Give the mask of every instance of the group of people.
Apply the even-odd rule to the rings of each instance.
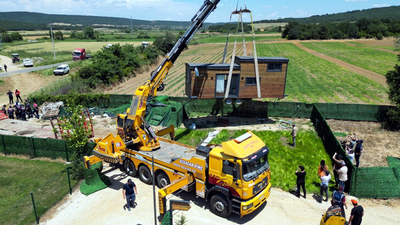
[[[354,157],[356,161],[356,167],[359,167],[360,161],[360,157],[362,153],[363,149],[363,140],[359,140],[356,135],[357,134],[353,133],[353,137],[349,135],[344,139],[341,142],[342,147],[346,152],[347,155],[352,163],[353,163]]]
[[[14,91],[13,93],[10,89],[7,93],[7,94],[9,97],[9,104],[13,104],[14,102],[14,96],[13,98],[14,93]],[[18,101],[23,102],[21,97],[20,94],[20,90],[19,92],[16,88],[15,92],[16,100],[17,103]]]
[[[333,171],[335,179],[335,186],[339,188],[334,191],[331,196],[332,200],[332,206],[340,207],[341,215],[346,219],[344,207],[347,209],[346,201],[344,193],[345,186],[348,179],[347,175],[348,169],[344,160],[342,156],[335,153],[332,158],[333,160]],[[318,169],[318,176],[320,179],[320,191],[319,202],[328,201],[329,183],[331,179],[331,174],[329,171],[328,165],[326,165],[325,160],[321,160]],[[301,165],[297,169],[295,173],[297,177],[297,197],[300,197],[300,188],[302,188],[304,197],[306,199],[305,178],[306,174],[305,167]],[[354,220],[352,224],[361,224],[361,218],[363,214],[363,210],[361,206],[358,206],[357,200],[352,200],[354,207],[349,222]],[[325,193],[325,200],[323,197]]]
[[[39,114],[38,107],[36,103],[33,103],[33,108],[29,100],[26,100],[24,104],[22,104],[18,101],[13,105],[11,104],[7,109],[7,105],[3,105],[2,109],[7,116],[11,119],[19,119],[25,121],[27,117],[30,118],[34,117],[39,118]]]

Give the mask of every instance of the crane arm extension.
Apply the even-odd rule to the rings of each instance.
[[[161,85],[163,80],[168,73],[169,70],[172,66],[181,53],[185,48],[195,33],[202,27],[204,22],[209,15],[216,7],[220,0],[205,0],[203,5],[201,6],[199,10],[194,16],[191,20],[192,22],[190,26],[186,31],[179,39],[163,61],[154,72],[151,76],[151,78],[148,82],[151,89],[150,94],[155,96],[157,88]]]
[[[162,216],[163,215],[166,213],[166,197],[179,189],[186,187],[195,180],[192,174],[185,174],[183,177],[168,185],[158,191],[159,205],[159,212]]]

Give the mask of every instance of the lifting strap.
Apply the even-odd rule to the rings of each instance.
[[[228,99],[229,93],[231,82],[232,74],[233,72],[234,60],[236,52],[237,38],[238,29],[239,27],[240,17],[239,15],[238,22],[236,32],[236,34],[234,46],[232,54],[232,56],[231,60],[229,73],[228,78],[227,85],[226,87],[224,100]]]
[[[250,13],[251,21],[251,25],[253,36],[253,53],[255,69],[256,76],[257,94],[258,98],[261,98],[260,83],[259,75],[258,60],[256,49],[255,39],[255,35],[253,23],[252,17],[252,13],[249,9]]]

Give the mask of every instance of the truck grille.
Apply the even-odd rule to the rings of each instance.
[[[266,176],[263,180],[255,185],[254,184],[253,191],[253,195],[257,194],[258,192],[268,185],[268,176]]]

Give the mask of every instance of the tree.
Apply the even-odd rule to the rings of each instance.
[[[86,27],[85,27],[83,32],[86,39],[87,38],[94,39],[96,38],[94,33],[94,29],[92,27],[88,26]]]
[[[11,35],[11,39],[14,41],[23,40],[23,39],[22,35],[17,32],[11,32],[10,35]]]
[[[400,65],[396,64],[394,67],[394,70],[389,71],[386,75],[386,78],[389,89],[389,95],[388,97],[391,103],[395,104],[396,105],[387,112],[388,118],[385,122],[385,127],[389,129],[396,130],[400,130]],[[400,60],[400,53],[398,56],[399,62]]]
[[[76,38],[76,31],[71,31],[70,38]]]
[[[7,34],[2,34],[1,37],[3,42],[5,43],[9,43],[13,41],[11,35],[6,33]]]
[[[57,31],[54,35],[56,35],[53,37],[57,40],[64,40],[63,37],[63,33],[61,31]]]
[[[172,49],[175,44],[176,39],[174,35],[170,32],[168,30],[165,34],[165,36],[157,37],[153,43],[154,47],[155,46],[166,54],[167,53]]]
[[[6,28],[2,26],[1,28],[0,26],[0,33],[2,34],[6,34],[7,33],[7,29]]]
[[[80,105],[76,105],[70,101],[66,110],[68,116],[65,116],[59,120],[62,121],[57,125],[62,126],[62,130],[68,131],[61,134],[62,138],[66,141],[67,144],[73,151],[72,161],[74,162],[72,169],[73,177],[76,179],[83,179],[84,177],[83,157],[85,153],[86,146],[89,140],[88,136],[92,130],[85,128],[85,123],[88,123],[82,112],[84,108]],[[53,129],[54,132],[58,132],[57,129]]]

